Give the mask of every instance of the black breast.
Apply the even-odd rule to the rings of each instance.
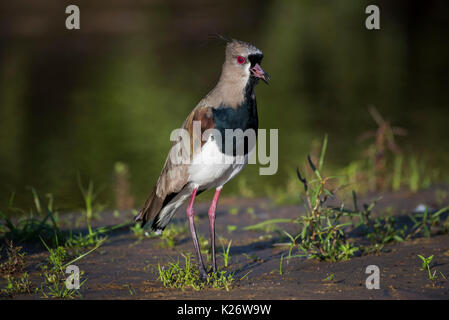
[[[243,103],[236,108],[230,107],[222,104],[220,107],[212,109],[215,127],[215,129],[220,131],[222,139],[221,149],[224,154],[226,151],[225,129],[240,129],[244,132],[247,130],[253,130],[253,131],[257,137],[258,121],[257,106],[254,94],[246,94]],[[232,140],[233,145],[232,152],[235,157],[238,145],[244,142],[244,154],[246,155],[253,147],[253,145],[249,145],[249,141],[246,136],[243,141],[240,141],[234,137]]]

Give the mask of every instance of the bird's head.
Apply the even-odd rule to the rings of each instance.
[[[241,81],[246,84],[249,83],[257,83],[259,79],[263,80],[267,85],[270,78],[268,74],[261,68],[261,62],[263,58],[263,52],[253,45],[249,43],[233,39],[228,41],[226,48],[226,59],[223,68],[223,72],[236,81]]]

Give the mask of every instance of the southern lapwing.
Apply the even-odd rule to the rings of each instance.
[[[253,131],[254,141],[257,134],[258,124],[258,116],[254,89],[260,78],[268,84],[269,76],[260,66],[263,56],[262,51],[249,43],[232,39],[226,41],[225,60],[218,83],[199,103],[190,114],[185,121],[182,128],[188,135],[188,145],[180,139],[176,140],[173,144],[157,182],[142,209],[135,219],[144,225],[152,219],[152,229],[157,233],[162,232],[181,205],[189,198],[187,213],[192,238],[197,257],[199,270],[201,278],[205,280],[207,276],[195,230],[193,205],[196,195],[212,188],[216,189],[208,214],[209,218],[212,254],[212,270],[216,273],[215,246],[215,212],[220,193],[225,183],[239,173],[248,162],[248,158],[255,146],[255,141],[251,142],[248,136],[239,139],[235,136],[228,140],[228,134],[240,130],[244,132]],[[200,147],[195,149],[195,141],[200,141]],[[201,137],[193,136],[200,130]]]

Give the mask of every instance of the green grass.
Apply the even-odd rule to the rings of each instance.
[[[376,244],[383,245],[387,243],[394,242],[401,242],[405,240],[407,229],[406,225],[400,229],[397,225],[397,220],[393,217],[388,216],[376,218],[368,223],[371,227],[371,231],[366,233],[366,237],[372,244]]]
[[[158,263],[158,269],[159,275],[158,279],[162,282],[163,286],[167,288],[174,288],[184,290],[187,288],[191,288],[197,291],[201,290],[207,287],[229,291],[235,281],[233,273],[229,273],[225,271],[218,271],[209,275],[206,281],[201,281],[198,269],[196,265],[192,263],[190,254],[181,254],[184,259],[184,265],[181,265],[179,259],[175,262],[171,262],[166,266],[162,266]]]
[[[88,234],[93,240],[94,236],[94,231],[92,230],[91,223],[92,220],[99,217],[99,212],[103,210],[104,206],[100,204],[96,203],[96,200],[99,194],[99,193],[94,191],[94,185],[93,181],[89,181],[88,185],[84,187],[80,174],[77,175],[78,184],[85,206],[82,210],[83,215],[88,228]]]
[[[40,198],[34,188],[31,188],[35,210],[31,209],[27,212],[13,206],[14,194],[11,195],[7,211],[13,214],[22,214],[15,223],[5,212],[0,211],[0,218],[4,227],[4,228],[0,230],[0,239],[9,239],[19,243],[24,242],[38,242],[40,237],[50,241],[56,236],[61,237],[62,235],[57,223],[57,213],[53,209],[53,200],[51,196],[45,208],[41,203]]]
[[[287,233],[291,240],[289,252],[289,258],[294,248],[297,247],[299,251],[311,258],[316,258],[321,260],[336,261],[343,261],[352,257],[359,248],[355,246],[347,240],[343,229],[352,222],[342,222],[342,217],[355,216],[360,213],[346,210],[341,206],[336,208],[325,205],[328,199],[334,197],[335,190],[330,190],[327,186],[327,181],[335,179],[335,177],[327,177],[323,175],[324,160],[327,146],[327,136],[325,136],[317,166],[313,163],[312,159],[308,156],[308,165],[312,173],[310,177],[303,176],[298,169],[297,172],[298,178],[304,188],[303,193],[306,213],[298,218],[295,223],[299,225],[300,231],[298,234],[293,236]]]
[[[104,241],[99,243],[92,249],[76,256],[71,255],[69,251],[64,246],[58,246],[55,248],[50,248],[42,239],[42,242],[48,252],[47,263],[41,267],[42,275],[45,281],[41,284],[39,292],[46,298],[73,298],[82,296],[79,289],[71,289],[67,288],[66,283],[67,273],[66,275],[65,270],[68,266],[73,264],[85,257],[97,249]],[[87,279],[82,280],[80,279],[80,287],[84,284]],[[81,270],[80,277],[84,274]]]
[[[0,232],[0,240],[6,241],[8,258],[0,265],[0,272],[7,280],[7,284],[2,293],[9,295],[20,293],[32,293],[29,289],[31,286],[28,274],[23,275],[25,264],[25,253],[21,252],[21,247],[16,247],[11,243],[40,243],[46,248],[48,255],[45,264],[41,266],[40,275],[42,279],[41,283],[33,292],[48,298],[74,298],[80,296],[80,290],[67,289],[65,282],[67,275],[64,269],[69,265],[75,263],[100,247],[107,239],[106,235],[114,230],[132,225],[128,222],[109,227],[92,228],[90,222],[97,212],[92,208],[100,208],[94,204],[95,195],[93,191],[93,184],[89,184],[88,188],[82,191],[85,201],[86,207],[82,214],[88,229],[87,234],[73,234],[72,230],[66,231],[61,230],[59,226],[60,218],[54,207],[53,196],[47,195],[47,204],[43,203],[37,191],[31,187],[31,193],[33,198],[34,208],[27,211],[13,207],[14,194],[10,199],[7,211],[10,215],[20,213],[20,217],[13,220],[4,212],[0,210],[0,217],[2,221]],[[23,274],[19,279],[15,274]],[[81,281],[81,286],[86,280]]]
[[[441,233],[448,233],[448,228],[449,216],[444,223],[441,220],[441,215],[449,211],[449,205],[433,213],[428,213],[428,206],[423,213],[418,213],[410,217],[414,223],[412,232],[409,237],[415,237],[420,235],[424,235],[426,237],[430,237],[433,230],[437,230],[434,232]]]
[[[12,195],[9,203],[8,210],[11,214],[20,213],[23,215],[14,221],[4,212],[0,210],[0,218],[2,222],[3,229],[0,229],[0,240],[5,239],[9,239],[17,243],[22,243],[26,242],[33,243],[41,243],[41,239],[51,247],[56,247],[60,244],[67,248],[80,251],[83,248],[94,247],[104,242],[107,234],[117,229],[132,225],[128,222],[109,227],[92,228],[90,222],[96,211],[92,211],[93,188],[89,187],[87,191],[83,191],[89,200],[86,200],[86,207],[83,211],[82,215],[88,228],[87,234],[73,234],[72,230],[66,231],[61,230],[58,223],[60,219],[57,211],[55,211],[53,203],[53,198],[49,196],[47,204],[43,205],[38,192],[33,188],[31,188],[33,200],[35,207],[28,212],[14,207],[13,204],[14,196]]]
[[[226,248],[224,243],[222,243],[222,254],[224,262],[224,267],[227,268],[228,268],[230,260],[230,250],[232,242],[232,241],[233,240],[229,241],[227,246]]]

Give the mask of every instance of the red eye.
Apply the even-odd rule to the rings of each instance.
[[[237,63],[240,64],[246,63],[245,62],[245,58],[241,56],[237,56]]]

